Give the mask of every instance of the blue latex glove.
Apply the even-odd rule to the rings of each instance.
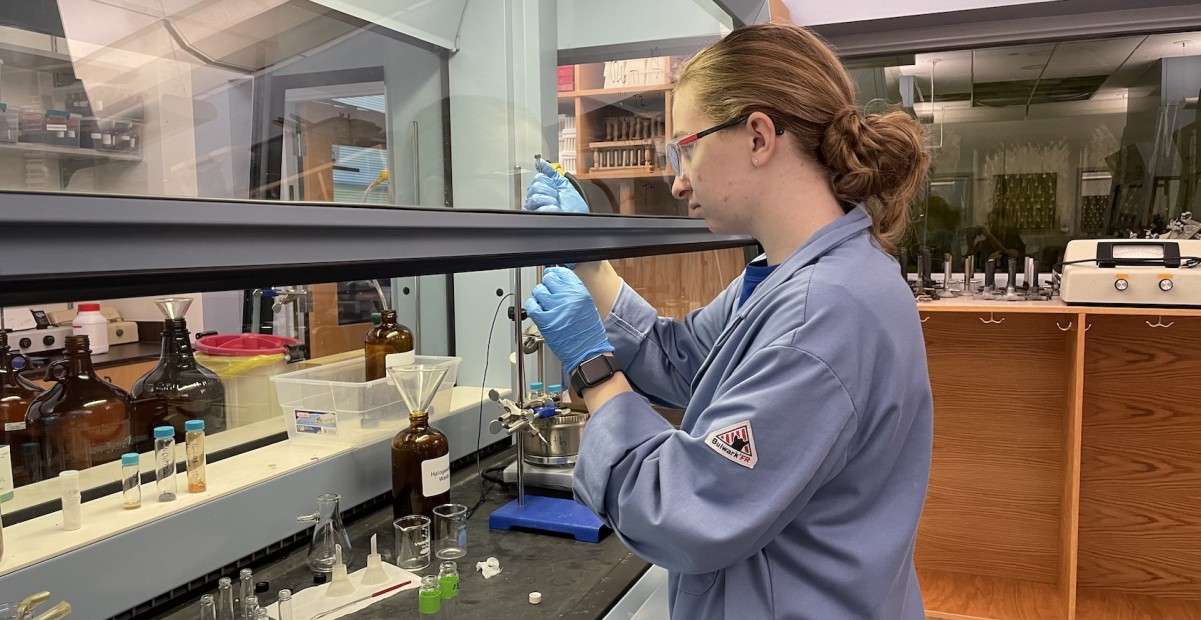
[[[583,198],[565,177],[561,174],[546,160],[538,159],[535,166],[539,172],[533,179],[527,189],[524,205],[525,210],[541,212],[556,212],[589,213],[589,208]]]
[[[578,276],[568,269],[560,267],[550,267],[545,270],[541,283],[533,288],[531,297],[525,301],[524,307],[530,317],[538,327],[546,343],[561,361],[568,372],[574,371],[584,361],[602,353],[614,351],[614,347],[610,344],[590,293]]]

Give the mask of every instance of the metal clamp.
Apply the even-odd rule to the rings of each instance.
[[[1056,328],[1063,332],[1067,332],[1071,330],[1073,325],[1073,321],[1069,321],[1068,325],[1065,327],[1059,325],[1058,321],[1056,321]]]
[[[1149,327],[1158,328],[1166,328],[1170,327],[1174,325],[1174,321],[1164,324],[1162,321],[1162,316],[1159,316],[1156,323],[1153,324],[1149,321],[1145,321]]]
[[[994,313],[990,313],[988,321],[983,318],[979,318],[980,321],[985,324],[999,324],[1005,321],[1005,318],[997,319],[994,318]]]

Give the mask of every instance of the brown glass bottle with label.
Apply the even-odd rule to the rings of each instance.
[[[153,428],[161,426],[173,426],[177,445],[185,445],[185,423],[192,419],[203,420],[210,433],[224,430],[226,425],[224,386],[216,373],[198,363],[194,356],[190,341],[190,335],[184,318],[167,318],[164,323],[159,363],[135,382],[131,394],[140,406],[148,398],[162,401],[158,407],[140,407],[133,430],[135,447],[139,452],[153,450]]]
[[[428,414],[423,411],[410,412],[410,426],[393,437],[391,449],[393,485],[393,510],[394,518],[412,514],[421,514],[433,519],[433,508],[439,505],[449,503],[449,445],[446,435],[428,424]]]
[[[389,354],[413,352],[414,348],[414,339],[412,331],[404,325],[397,323],[397,314],[395,310],[382,310],[381,315],[381,323],[370,330],[366,335],[364,341],[366,381],[373,381],[384,377],[386,373],[386,356]]]
[[[74,335],[65,339],[65,360],[56,361],[47,368],[45,380],[57,383],[31,403],[26,418],[28,429],[39,445],[42,479],[57,477],[62,470],[80,470],[119,459],[131,447],[131,424],[132,400],[129,394],[97,376],[92,364],[88,336]]]
[[[44,390],[21,376],[15,367],[14,361],[19,359],[23,361],[22,368],[29,368],[29,359],[18,353],[12,353],[8,343],[8,334],[0,331],[0,426],[0,444],[10,445],[14,486],[21,486],[41,480],[34,443],[27,429],[26,416],[29,406]],[[26,463],[27,458],[31,459],[33,463]]]

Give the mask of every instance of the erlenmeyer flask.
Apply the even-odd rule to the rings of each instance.
[[[331,573],[336,560],[335,544],[342,546],[342,558],[345,565],[350,566],[353,560],[353,554],[349,537],[340,517],[340,495],[331,493],[318,496],[318,512],[314,514],[298,517],[298,521],[316,523],[307,556],[307,562],[311,570],[318,573]]]

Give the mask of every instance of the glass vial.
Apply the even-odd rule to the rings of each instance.
[[[175,443],[173,426],[159,426],[154,429],[154,439],[155,467],[158,498],[159,502],[173,501],[177,496],[178,490],[176,478]]]
[[[59,474],[61,485],[62,495],[63,529],[67,531],[80,530],[82,521],[81,508],[81,500],[79,474],[78,470],[66,470]]]
[[[217,620],[236,620],[235,611],[235,599],[231,579],[227,577],[221,577],[218,583],[217,610]]]
[[[210,594],[206,594],[201,597],[200,601],[199,616],[200,620],[216,620],[216,607],[214,597]]]
[[[121,456],[122,472],[121,476],[122,482],[123,506],[127,511],[141,507],[140,466],[140,459],[138,453],[126,453]]]
[[[292,595],[290,589],[281,589],[278,594],[278,620],[293,620],[292,600]]]
[[[397,314],[395,310],[382,310],[381,315],[381,323],[369,330],[364,339],[365,365],[366,372],[365,380],[370,381],[382,378],[386,375],[386,357],[390,354],[407,353],[411,356],[414,350],[414,339],[412,331],[404,325],[397,323]],[[414,363],[412,358],[403,363],[408,364]]]
[[[186,433],[185,448],[188,488],[189,493],[198,493],[206,491],[207,487],[206,476],[205,431],[205,422],[201,420],[188,420],[185,424]]]
[[[455,604],[453,600],[459,595],[460,579],[457,569],[457,564],[453,561],[443,561],[440,565],[438,577],[439,586],[442,605],[444,609],[443,613],[448,616],[451,614]]]
[[[239,576],[239,590],[240,612],[238,617],[244,620],[248,617],[247,611],[249,602],[254,595],[254,589],[253,574],[251,569],[245,568],[240,571]]]
[[[438,613],[441,608],[441,592],[439,584],[438,577],[434,575],[427,575],[422,578],[419,593],[419,611],[421,615],[432,615]]]

